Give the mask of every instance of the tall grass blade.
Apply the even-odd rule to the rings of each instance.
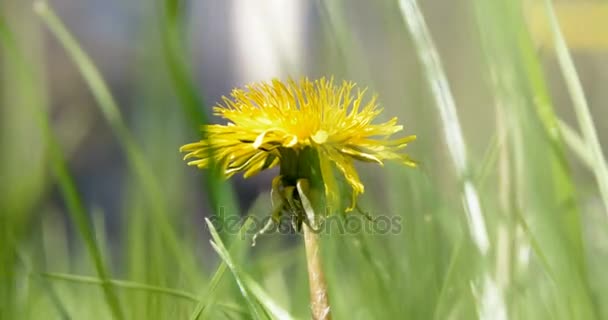
[[[471,177],[464,138],[458,117],[454,100],[444,71],[441,64],[439,56],[416,0],[400,0],[399,4],[403,18],[413,39],[414,45],[424,68],[427,82],[431,89],[443,126],[445,140],[456,171],[461,181],[463,190],[462,196],[467,214],[470,232],[473,240],[482,256],[486,257],[490,246],[486,223],[480,201],[478,191]],[[487,271],[478,285],[482,286],[479,300],[478,310],[481,319],[507,319],[506,306],[500,289]]]
[[[167,215],[168,207],[160,183],[147,163],[142,151],[137,145],[133,136],[127,127],[116,103],[103,79],[91,60],[79,46],[77,42],[65,27],[61,21],[45,1],[37,1],[35,5],[36,12],[42,19],[50,30],[59,40],[76,64],[90,88],[103,114],[126,154],[129,164],[139,179],[150,209],[160,223],[157,226],[167,245],[177,261],[183,261],[184,270],[192,275],[196,274],[196,264],[191,256],[181,254],[181,246],[176,234],[172,228]]]
[[[265,292],[263,288],[252,279],[250,277],[243,275],[244,281],[249,289],[253,295],[257,296],[258,300],[269,312],[273,317],[273,319],[286,320],[293,320],[294,318],[285,310],[280,306]]]
[[[587,166],[592,171],[595,163],[593,156],[584,139],[571,127],[566,123],[560,120],[559,123],[560,133],[563,138],[564,142],[574,153],[580,160],[583,164]]]
[[[266,310],[261,310],[258,306],[258,302],[265,306],[272,315],[274,319],[289,320],[293,318],[285,311],[264,292],[262,288],[258,285],[245,274],[240,271],[238,267],[234,262],[229,252],[225,247],[214,226],[207,218],[206,220],[213,239],[211,243],[213,247],[220,256],[228,268],[232,273],[243,296],[247,302],[252,315],[257,319],[262,319],[262,314],[266,314]]]
[[[522,13],[525,2],[515,1],[480,1],[475,1],[476,14],[490,81],[493,89],[499,113],[504,118],[504,130],[508,135],[506,163],[508,178],[512,182],[508,192],[510,196],[502,199],[505,216],[510,222],[513,249],[509,261],[518,261],[517,252],[532,250],[533,255],[510,273],[511,283],[516,283],[538,272],[533,266],[541,266],[543,273],[551,276],[526,283],[528,287],[539,295],[550,293],[550,298],[543,301],[543,308],[536,308],[540,298],[528,299],[509,297],[510,309],[514,315],[533,311],[536,317],[545,317],[561,313],[570,318],[593,318],[595,313],[589,283],[582,220],[578,207],[576,189],[564,151],[564,142],[548,89],[537,49],[533,44]],[[540,261],[544,256],[548,259],[547,263]],[[521,234],[529,235],[522,239]]]
[[[69,215],[80,235],[83,239],[88,253],[93,261],[97,273],[102,282],[102,286],[106,302],[112,313],[116,319],[124,319],[123,313],[117,296],[107,281],[109,274],[94,234],[92,223],[83,205],[74,181],[69,172],[64,156],[53,132],[50,126],[48,115],[42,106],[34,106],[36,109],[37,120],[43,131],[46,139],[45,143],[48,150],[52,170],[57,179],[61,193],[66,203]],[[15,54],[13,61],[23,65],[23,75],[26,77],[31,77],[31,73],[26,64],[22,59],[23,55]],[[10,38],[3,37],[3,40],[13,42]],[[3,35],[9,35],[7,32]]]
[[[206,288],[198,299],[198,303],[188,319],[195,320],[202,316],[203,319],[206,319],[211,310],[212,302],[215,296],[215,292],[222,279],[227,267],[226,263],[222,259],[222,261],[209,282]],[[247,219],[243,224],[238,234],[237,239],[242,239],[251,226],[253,222],[251,219]],[[243,244],[238,241],[234,241],[230,250],[232,252],[238,250],[238,246]]]
[[[108,282],[109,274],[103,261],[102,255],[94,236],[92,224],[81,201],[73,180],[69,173],[67,166],[60,149],[59,145],[51,133],[47,133],[47,139],[48,149],[53,170],[56,176],[71,217],[84,240],[87,250],[92,257],[97,272],[100,278],[104,280],[102,285],[107,302],[113,314],[116,319],[124,319],[117,296]]]
[[[251,315],[256,319],[262,319],[263,311],[259,310],[257,303],[254,298],[249,291],[242,278],[240,272],[231,257],[228,251],[223,244],[221,239],[217,231],[209,219],[206,219],[207,224],[211,233],[212,239],[211,243],[213,247],[218,254],[226,265],[227,268],[231,271],[238,286],[240,290],[248,305]]]
[[[545,4],[548,16],[554,44],[558,60],[570,94],[573,102],[575,112],[585,140],[586,146],[589,150],[593,160],[593,165],[591,169],[595,175],[599,187],[600,193],[607,216],[608,214],[608,163],[604,157],[597,133],[587,101],[584,92],[571,56],[559,26],[553,5],[550,0],[545,0]]]
[[[196,134],[202,133],[203,140],[207,132],[201,129],[210,122],[207,115],[204,111],[206,103],[204,96],[195,85],[185,53],[184,38],[184,16],[187,11],[185,7],[185,1],[179,0],[165,0],[160,31],[164,56],[173,86],[183,111]],[[219,168],[212,164],[206,176],[206,189],[212,210],[223,221],[225,212],[217,209],[228,205],[232,205],[236,203],[230,184],[223,182]]]
[[[438,109],[444,129],[444,138],[457,174],[462,181],[464,193],[463,200],[466,206],[471,235],[481,253],[485,256],[490,246],[485,220],[482,212],[477,189],[470,178],[469,165],[467,161],[466,148],[456,109],[454,99],[451,92],[436,49],[422,15],[415,0],[400,0],[400,6],[403,17],[414,40],[418,55],[424,66],[426,73],[426,79],[435,99],[435,104]]]
[[[55,280],[60,280],[78,283],[97,285],[102,285],[106,282],[113,286],[124,289],[135,290],[165,295],[196,302],[198,299],[194,294],[179,290],[150,285],[131,281],[112,279],[105,280],[95,277],[58,273],[45,272],[40,274],[44,278]]]

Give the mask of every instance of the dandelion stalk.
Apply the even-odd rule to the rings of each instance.
[[[320,252],[319,237],[317,232],[318,228],[313,207],[307,196],[308,190],[308,184],[306,180],[299,180],[297,186],[299,195],[309,223],[303,225],[304,241],[306,254],[310,293],[310,305],[312,318],[316,320],[327,320],[331,319],[331,310],[328,296],[327,285],[323,271]]]
[[[305,244],[310,292],[310,306],[313,319],[318,320],[327,319],[331,319],[330,307],[327,289],[327,285],[322,268],[319,245],[319,236],[307,224],[303,228]]]

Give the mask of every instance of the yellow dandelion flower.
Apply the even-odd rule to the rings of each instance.
[[[243,89],[232,90],[231,98],[223,97],[224,104],[214,107],[215,114],[227,120],[227,124],[213,124],[202,127],[206,134],[203,140],[182,146],[180,152],[187,152],[184,158],[190,165],[205,169],[212,162],[219,165],[227,177],[242,172],[245,178],[255,175],[261,171],[280,165],[280,173],[284,185],[295,185],[296,180],[302,178],[319,181],[328,199],[335,198],[337,190],[334,174],[336,170],[341,173],[352,189],[352,202],[347,211],[354,207],[357,196],[364,192],[364,186],[360,180],[354,165],[354,160],[376,163],[382,165],[385,160],[395,160],[412,167],[416,165],[408,155],[400,152],[415,136],[411,135],[391,140],[392,135],[403,130],[402,126],[397,124],[397,117],[376,125],[371,122],[383,111],[377,105],[375,96],[364,103],[365,90],[357,89],[355,84],[346,81],[338,85],[331,80],[321,79],[313,81],[306,79],[284,83],[278,80],[252,84]]]

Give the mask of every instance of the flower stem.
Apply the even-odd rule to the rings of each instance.
[[[298,179],[296,186],[302,207],[306,215],[305,222],[301,224],[304,235],[310,293],[310,305],[313,320],[331,320],[331,313],[327,289],[327,285],[321,263],[321,259],[319,241],[319,234],[314,230],[319,230],[318,219],[310,197],[311,186],[308,179]]]
[[[330,320],[331,316],[330,307],[327,290],[327,285],[321,264],[320,250],[319,245],[319,237],[309,225],[303,224],[303,228],[305,244],[309,280],[310,294],[310,305],[313,320]]]

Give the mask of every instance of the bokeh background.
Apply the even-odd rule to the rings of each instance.
[[[600,147],[608,145],[607,93],[608,67],[608,5],[603,1],[427,0],[423,1],[297,0],[157,0],[54,0],[50,1],[2,0],[0,7],[0,319],[55,319],[308,318],[308,291],[303,247],[299,235],[265,235],[251,248],[251,237],[219,232],[233,263],[228,267],[209,244],[210,235],[205,216],[266,216],[271,212],[269,190],[275,170],[250,178],[225,181],[217,174],[186,167],[177,148],[200,137],[199,124],[217,121],[210,109],[235,87],[272,79],[334,77],[337,81],[351,80],[377,94],[386,118],[398,116],[407,133],[419,136],[407,152],[422,165],[416,170],[393,165],[358,165],[367,190],[360,205],[373,216],[402,217],[399,234],[331,234],[323,236],[323,254],[335,319],[472,319],[608,319],[608,219],[608,175]],[[551,23],[551,11],[556,13],[559,29]]]

